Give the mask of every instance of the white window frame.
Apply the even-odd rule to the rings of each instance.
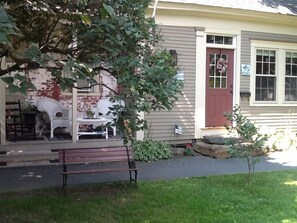
[[[78,79],[77,82],[77,92],[78,94],[83,93],[95,93],[95,87],[97,86],[90,87],[90,82],[89,84],[86,79]],[[81,87],[86,87],[84,88],[78,89]],[[80,83],[83,85],[78,84]],[[89,87],[87,87],[88,85]]]
[[[293,51],[297,51],[297,44],[295,43],[273,42],[269,41],[251,40],[251,67],[250,90],[251,94],[250,101],[250,106],[289,106],[296,105],[297,101],[285,101],[285,72],[286,52],[288,51],[292,52]],[[255,92],[256,70],[256,49],[272,50],[276,50],[276,66],[275,70],[276,76],[276,101],[255,101]]]
[[[99,86],[101,81],[100,78],[100,74],[97,75],[93,78],[97,81],[98,85],[93,86],[92,88],[79,89],[77,89],[77,95],[82,96],[88,95],[89,96],[97,96],[100,92],[100,86]],[[70,89],[65,91],[61,94],[66,95],[70,95],[72,94]]]
[[[207,33],[205,39],[206,48],[207,47],[215,48],[230,49],[236,49],[237,43],[237,39],[235,35],[225,35],[221,34]],[[230,37],[233,39],[232,44],[233,45],[221,44],[211,43],[207,43],[207,36],[209,36],[209,35],[213,36]]]

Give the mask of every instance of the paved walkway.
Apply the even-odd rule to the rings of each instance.
[[[247,165],[241,160],[231,158],[222,160],[220,160],[200,155],[196,155],[193,157],[178,157],[168,160],[163,160],[149,163],[137,162],[137,167],[140,169],[139,174],[139,181],[154,180],[164,180],[181,178],[228,174],[243,173],[247,173]],[[60,174],[61,166],[50,166],[21,167],[7,168],[0,168],[0,192],[15,191],[54,187],[62,187],[62,178]],[[282,170],[297,169],[297,152],[284,152],[280,153],[274,153],[268,156],[260,156],[261,161],[255,167],[255,172],[275,171]],[[69,185],[73,185],[93,183],[98,183],[120,181],[126,181],[129,177],[124,173],[109,173],[107,174],[90,174],[74,176],[70,176],[68,180]]]

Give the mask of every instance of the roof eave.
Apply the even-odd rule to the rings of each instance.
[[[290,22],[290,25],[297,26],[297,16],[290,14],[284,14],[267,12],[263,12],[251,10],[246,10],[240,9],[230,8],[215,6],[209,6],[196,4],[186,3],[188,4],[182,3],[162,2],[158,2],[157,9],[157,15],[161,10],[161,12],[170,11],[173,13],[189,15],[194,14],[192,15],[197,15],[198,12],[202,16],[209,16],[219,18],[235,18],[238,20],[248,20],[265,22],[277,24],[281,24]],[[154,7],[152,5],[151,9]]]

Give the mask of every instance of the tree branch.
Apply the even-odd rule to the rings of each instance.
[[[118,92],[117,92],[105,84],[101,83],[94,83],[96,84],[92,84],[88,87],[75,87],[75,86],[72,88],[81,89],[89,89],[95,86],[100,85],[105,87],[111,91],[116,94],[118,94]]]
[[[8,73],[15,71],[20,70],[20,65],[18,64],[14,64],[14,65],[4,70],[1,69],[0,72],[0,77],[3,76]]]

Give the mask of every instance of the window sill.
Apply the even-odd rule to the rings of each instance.
[[[296,102],[292,102],[276,103],[277,102],[273,103],[268,103],[270,102],[266,103],[250,103],[250,106],[253,107],[281,107],[292,106],[296,106],[297,104],[297,100]]]

